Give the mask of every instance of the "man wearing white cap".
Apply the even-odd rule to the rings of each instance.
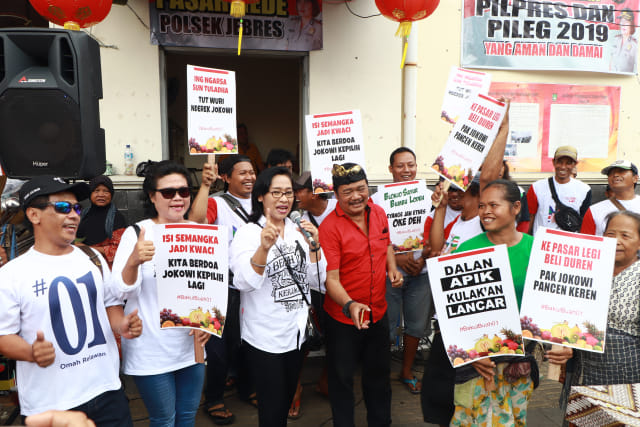
[[[552,189],[556,192],[558,201],[565,206],[572,209],[583,218],[591,203],[592,195],[590,186],[572,177],[572,170],[576,167],[578,159],[576,147],[568,146],[561,146],[554,152],[553,164],[555,172],[552,178],[539,180],[533,183],[527,193],[527,201],[530,215],[532,219],[529,229],[529,234],[534,234],[539,226],[555,229],[564,228],[556,222],[557,204],[554,199]],[[579,231],[576,229],[568,231]]]
[[[608,182],[612,196],[610,198],[595,204],[588,209],[585,215],[580,232],[584,234],[602,235],[606,225],[606,219],[609,214],[618,210],[628,210],[636,213],[640,213],[640,198],[635,193],[635,186],[638,181],[638,169],[634,164],[627,160],[617,160],[602,170],[602,174],[608,176]]]

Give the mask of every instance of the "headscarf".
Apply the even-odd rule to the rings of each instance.
[[[103,207],[100,207],[92,203],[89,209],[83,212],[77,235],[80,238],[84,238],[83,243],[87,245],[94,245],[102,242],[107,239],[112,237],[113,231],[120,228],[126,227],[126,221],[123,215],[119,213],[113,203]],[[92,193],[99,185],[104,185],[109,191],[113,198],[114,188],[111,179],[106,176],[102,175],[94,178],[89,182],[89,186]]]

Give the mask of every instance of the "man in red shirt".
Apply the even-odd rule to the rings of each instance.
[[[360,166],[352,163],[335,165],[332,172],[334,192],[338,201],[336,208],[320,225],[320,242],[327,260],[327,276],[326,287],[329,298],[325,298],[324,307],[328,315],[326,323],[326,335],[329,393],[334,425],[338,427],[354,425],[354,411],[353,376],[358,362],[362,361],[362,386],[369,426],[389,426],[391,421],[390,348],[386,298],[386,273],[394,286],[400,286],[403,279],[396,267],[394,252],[390,244],[388,222],[384,210],[370,201],[366,174]]]

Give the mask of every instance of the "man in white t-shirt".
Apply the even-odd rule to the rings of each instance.
[[[83,412],[99,426],[132,426],[128,402],[120,383],[118,351],[112,329],[126,338],[140,336],[142,324],[135,311],[124,317],[121,302],[110,287],[110,272],[104,259],[94,250],[85,251],[71,244],[75,239],[82,207],[77,203],[90,195],[89,189],[86,183],[68,184],[60,178],[44,174],[24,184],[20,191],[20,199],[28,222],[33,228],[34,246],[26,253],[0,268],[0,353],[17,361],[17,382],[22,415],[31,415],[50,410],[74,410]]]
[[[638,180],[638,169],[634,164],[627,160],[617,160],[607,167],[601,170],[603,174],[608,176],[608,185],[610,189],[611,198],[602,201],[591,206],[585,214],[580,232],[584,234],[589,234],[601,236],[605,230],[607,216],[611,213],[620,210],[628,210],[636,213],[640,213],[640,198],[635,193],[635,187]]]
[[[413,373],[412,369],[419,343],[420,338],[428,334],[428,322],[432,301],[425,260],[420,251],[394,254],[398,270],[403,276],[403,284],[399,287],[393,287],[388,277],[386,281],[386,294],[391,340],[395,339],[399,326],[404,325],[403,342],[403,361],[400,374],[400,379],[414,395],[420,393],[422,385]],[[389,170],[393,178],[393,182],[405,182],[414,180],[417,173],[417,167],[416,156],[410,148],[400,147],[391,152]],[[375,193],[371,198],[374,203],[381,205],[381,193]],[[425,202],[425,211],[428,206]]]
[[[239,292],[233,287],[231,274],[225,331],[222,340],[209,340],[206,345],[208,360],[206,371],[205,406],[215,424],[229,424],[235,420],[235,416],[224,404],[225,383],[229,387],[237,381],[238,393],[242,399],[256,403],[255,396],[252,392],[249,369],[244,360],[244,355],[240,348],[239,310],[240,300]],[[252,201],[251,196],[256,178],[256,174],[250,158],[244,155],[229,155],[219,163],[218,172],[225,184],[225,192],[221,195],[210,197],[208,201],[207,222],[227,226],[229,230],[229,244],[231,244],[236,231],[245,225],[252,210]]]
[[[561,146],[555,152],[553,162],[554,170],[553,183],[559,201],[566,206],[578,212],[582,218],[591,204],[592,193],[590,186],[572,177],[572,172],[578,163],[577,149],[571,146]],[[559,229],[555,219],[556,205],[550,187],[549,179],[546,178],[535,182],[531,185],[527,193],[527,201],[530,215],[533,220],[530,224],[529,234],[534,234],[539,226],[555,229]]]

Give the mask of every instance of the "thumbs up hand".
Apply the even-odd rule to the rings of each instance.
[[[32,343],[32,353],[33,361],[43,368],[48,366],[52,364],[55,360],[55,350],[52,343],[45,340],[43,331],[37,331],[37,336],[36,340]]]
[[[136,309],[124,317],[121,326],[120,332],[121,336],[128,339],[132,339],[137,337],[141,335],[142,331],[142,321],[138,315],[138,309]]]
[[[144,227],[141,227],[139,236],[132,254],[132,261],[135,266],[139,265],[152,259],[155,253],[155,248],[153,242],[149,240],[145,240],[145,231]]]

